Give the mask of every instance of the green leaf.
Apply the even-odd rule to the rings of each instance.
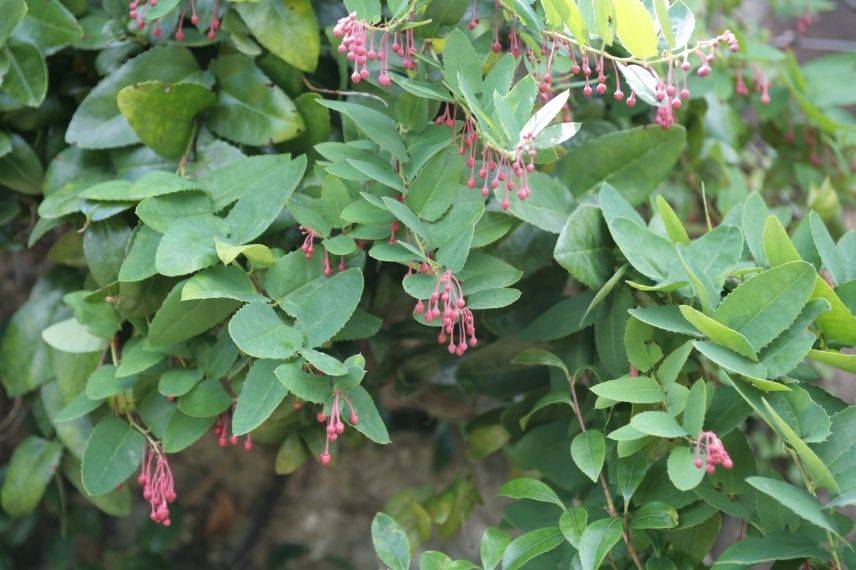
[[[808,357],[815,361],[830,365],[845,371],[856,374],[856,355],[831,351],[817,350],[809,350]]]
[[[683,414],[682,425],[689,435],[693,437],[700,433],[704,424],[704,420],[707,407],[707,386],[703,379],[698,379],[693,385],[690,391]]]
[[[292,433],[283,442],[277,452],[274,463],[274,469],[277,474],[282,475],[286,475],[294,472],[308,459],[309,455],[298,434]]]
[[[175,370],[170,370],[162,374],[158,383],[158,392],[163,395],[169,397],[175,397],[184,395],[192,389],[203,377],[203,371],[199,369],[177,369]]]
[[[630,363],[642,372],[646,372],[662,358],[663,354],[658,344],[654,342],[654,331],[653,327],[634,318],[630,318],[627,322],[624,337],[625,346]]]
[[[651,529],[665,529],[677,527],[678,522],[678,514],[676,509],[672,506],[663,502],[656,501],[646,503],[634,512],[631,521],[631,528],[636,530]]]
[[[674,383],[684,366],[693,348],[692,341],[687,341],[667,356],[662,362],[657,371],[657,378],[663,386],[667,387]]]
[[[629,263],[639,272],[655,281],[661,281],[667,278],[670,267],[676,258],[676,251],[673,245],[667,240],[657,235],[627,218],[618,218],[608,224],[610,232],[615,242],[619,247]]]
[[[215,248],[215,238],[225,236],[229,230],[226,222],[215,216],[195,216],[190,218],[179,219],[169,227],[161,239],[158,245],[155,258],[155,266],[159,274],[167,276],[181,276],[216,264],[219,260]]]
[[[719,287],[713,284],[693,257],[687,253],[682,245],[676,246],[677,255],[684,270],[688,278],[696,297],[698,297],[703,310],[708,313],[720,303]]]
[[[96,425],[87,443],[81,465],[82,482],[87,492],[94,496],[104,495],[114,490],[116,486],[125,481],[139,466],[143,455],[145,440],[143,435],[123,421],[115,417],[109,416]]]
[[[237,267],[221,265],[197,273],[187,281],[182,289],[181,296],[182,301],[222,298],[232,299],[246,303],[263,302],[268,299],[257,292],[251,279],[244,271]]]
[[[29,43],[9,42],[0,52],[8,62],[8,70],[5,75],[0,74],[3,79],[3,89],[10,95],[30,107],[37,107],[44,101],[47,91],[48,81],[47,68],[44,58],[36,47]]]
[[[134,282],[141,281],[156,274],[155,261],[156,252],[162,235],[144,224],[139,224],[132,235],[127,254],[121,265],[118,276],[118,280],[124,282]]]
[[[460,29],[456,29],[447,36],[443,52],[444,68],[444,75],[446,82],[453,91],[462,94],[460,83],[458,79],[459,75],[476,94],[482,91],[482,76],[481,69],[483,60],[475,50],[467,36]]]
[[[767,261],[764,254],[763,245],[763,232],[766,221],[769,214],[769,210],[758,192],[753,192],[747,199],[743,206],[741,218],[741,226],[748,248],[759,265],[766,265]]]
[[[461,173],[464,169],[464,159],[453,146],[449,146],[446,150],[432,157],[421,172],[413,181],[405,196],[405,202],[410,209],[423,220],[430,221],[435,221],[441,217],[452,204],[462,186],[460,182]]]
[[[227,216],[226,221],[230,229],[230,239],[234,242],[240,244],[248,243],[261,235],[273,223],[284,207],[303,177],[307,162],[306,155],[302,156],[291,161],[281,170],[282,180],[278,183],[252,193],[248,193],[240,197]]]
[[[241,2],[235,6],[242,19],[261,45],[289,64],[303,71],[310,72],[315,71],[320,51],[320,41],[318,25],[312,5],[309,0],[260,0],[256,2]],[[283,34],[282,30],[288,30],[288,34]]]
[[[128,341],[123,348],[121,361],[116,371],[116,377],[121,378],[146,371],[165,358],[165,353],[154,351],[144,339],[135,338]]]
[[[216,416],[228,410],[232,404],[232,399],[219,380],[208,379],[197,384],[189,392],[178,399],[178,409],[186,415],[197,418],[207,418]]]
[[[657,403],[665,401],[665,395],[657,382],[649,377],[645,376],[632,377],[627,376],[617,379],[599,383],[590,387],[591,391],[601,397],[620,402],[627,402],[640,404],[651,403]]]
[[[305,334],[305,346],[312,348],[327,342],[344,326],[354,312],[361,298],[363,287],[363,276],[359,269],[350,268],[329,278],[321,278],[308,284],[287,296],[280,302],[283,308],[296,319],[296,327]]]
[[[369,393],[362,386],[357,386],[348,390],[346,395],[358,415],[359,422],[351,425],[358,431],[374,442],[380,444],[389,444],[390,440],[387,429],[377,410],[377,409]],[[343,413],[343,417],[350,423],[349,416]]]
[[[814,445],[813,449],[817,452],[818,460],[823,462],[834,476],[840,483],[841,488],[845,491],[856,489],[856,480],[853,475],[856,464],[856,408],[850,406],[832,416],[831,423],[831,431],[833,435],[824,442]]]
[[[811,559],[825,561],[829,560],[829,554],[817,545],[817,541],[806,536],[782,532],[775,532],[762,537],[752,536],[747,536],[731,545],[723,552],[716,561],[716,565],[723,565],[730,564],[742,566],[750,566],[778,560]]]
[[[566,539],[574,548],[579,549],[581,539],[587,525],[588,513],[583,507],[573,507],[562,513],[559,520],[559,525],[562,532]]]
[[[91,335],[87,329],[74,318],[70,318],[52,325],[42,331],[42,339],[49,345],[58,350],[76,354],[102,351],[106,345],[107,340]]]
[[[831,304],[831,310],[817,317],[816,325],[827,338],[849,345],[856,344],[856,317],[850,309],[846,306],[828,283],[818,275],[815,280],[815,285],[811,299],[825,299]]]
[[[791,391],[772,395],[769,400],[770,405],[793,429],[804,442],[817,443],[826,440],[831,434],[830,429],[831,425],[829,416],[823,408],[813,400],[809,393],[802,387],[794,386]]]
[[[816,498],[803,489],[794,486],[784,481],[756,476],[745,479],[748,483],[759,491],[771,497],[805,520],[837,535],[836,528],[823,512],[822,507]]]
[[[197,418],[189,416],[177,410],[170,418],[164,431],[163,443],[165,452],[174,453],[181,451],[189,446],[199,439],[208,432],[215,421],[215,416],[203,418]]]
[[[35,436],[29,436],[16,447],[9,461],[0,493],[0,502],[4,511],[12,517],[20,517],[36,509],[59,465],[63,449],[59,443],[51,442]]]
[[[592,289],[599,289],[612,274],[614,263],[611,252],[609,235],[600,210],[594,206],[582,204],[573,212],[562,230],[555,247],[554,254],[555,260],[574,277]]]
[[[172,288],[154,317],[149,327],[148,341],[154,347],[175,345],[204,332],[227,317],[240,306],[239,302],[229,299],[181,300],[181,293],[186,281],[181,281]]]
[[[6,328],[0,340],[0,378],[7,395],[11,397],[22,395],[47,382],[54,374],[51,366],[50,357],[51,348],[43,340],[41,334],[44,329],[66,315],[62,310],[62,296],[71,289],[76,288],[73,278],[68,274],[54,270],[43,275],[31,289],[29,298],[6,323]]]
[[[283,359],[291,357],[302,343],[303,337],[300,331],[284,323],[277,314],[275,310],[262,302],[254,302],[246,305],[233,316],[229,323],[229,334],[237,346],[245,353],[256,358]]]
[[[571,444],[571,456],[578,468],[590,478],[593,482],[597,482],[601,470],[605,459],[606,447],[603,433],[595,429],[590,429],[579,434],[574,438]]]
[[[631,419],[630,425],[641,432],[647,434],[659,437],[670,438],[680,437],[689,435],[677,422],[674,417],[665,412],[659,411],[647,411],[634,415]]]
[[[607,182],[620,190],[633,205],[640,205],[672,169],[683,149],[686,134],[682,127],[676,126],[667,130],[642,127],[614,132],[591,140],[569,149],[567,154],[560,160],[557,170],[558,178],[577,196],[594,189],[602,182]]]
[[[163,196],[157,196],[145,199],[140,202],[135,210],[136,215],[149,227],[159,233],[166,233],[173,224],[182,219],[187,220],[198,217],[211,218],[215,208],[210,198],[201,191],[189,191]]]
[[[595,343],[600,359],[610,376],[619,376],[629,369],[629,365],[624,340],[624,334],[629,318],[628,310],[634,305],[632,296],[627,288],[622,288],[615,291],[608,297],[595,322]]]
[[[629,505],[630,500],[642,482],[646,474],[652,465],[652,461],[643,453],[637,453],[628,457],[620,458],[617,465],[616,474],[617,483],[625,503]]]
[[[59,0],[48,0],[44,1],[28,1],[26,15],[13,32],[13,37],[36,45],[40,50],[50,52],[52,48],[57,48],[77,41],[83,37],[83,31],[70,11]]]
[[[656,203],[659,215],[665,228],[670,241],[674,244],[682,244],[686,246],[690,244],[690,240],[686,230],[677,215],[666,200],[660,194],[656,198]],[[663,0],[656,0],[658,2]]]
[[[800,255],[794,246],[781,222],[775,215],[769,215],[765,223],[763,233],[763,243],[766,256],[771,266],[775,267],[791,261],[797,261],[801,259]]]
[[[827,466],[781,417],[770,405],[767,401],[762,398],[763,405],[770,419],[768,423],[778,431],[798,455],[817,487],[824,487],[835,492],[840,491],[837,481]]]
[[[274,154],[242,158],[229,163],[208,173],[197,181],[214,203],[214,210],[220,210],[243,196],[264,192],[271,187],[280,187],[287,172],[291,172],[295,165],[288,155]]]
[[[694,346],[699,352],[712,361],[730,372],[736,373],[751,379],[757,386],[764,386],[766,391],[781,390],[786,391],[788,388],[784,385],[773,382],[763,381],[766,376],[766,368],[762,365],[751,361],[740,355],[718,345],[707,341],[695,341]],[[762,382],[756,382],[761,379]]]
[[[216,237],[214,239],[216,253],[221,262],[225,264],[232,264],[239,256],[243,255],[252,265],[266,268],[273,266],[276,260],[270,248],[262,244],[232,245],[228,242]]]
[[[616,32],[623,46],[633,55],[638,58],[643,59],[656,56],[658,52],[657,47],[658,38],[654,20],[641,0],[613,0],[614,2]]]
[[[817,339],[815,335],[807,329],[819,315],[831,309],[829,303],[823,299],[817,299],[808,302],[794,322],[766,348],[760,354],[760,361],[767,369],[768,376],[772,378],[783,376],[791,371],[811,353],[811,348]]]
[[[299,350],[300,355],[309,363],[323,373],[329,376],[342,376],[348,374],[349,370],[347,366],[335,358],[324,353],[310,349],[303,348]]]
[[[630,309],[629,314],[639,320],[660,329],[693,337],[699,336],[698,331],[685,319],[677,306],[671,305],[665,305],[661,306],[656,306]]]
[[[112,305],[103,300],[86,301],[89,291],[79,291],[64,295],[63,300],[72,311],[79,322],[84,325],[89,332],[95,336],[110,339],[114,333],[120,329],[123,320]]]
[[[276,368],[275,373],[280,382],[291,392],[300,399],[315,403],[324,404],[332,392],[332,383],[325,377],[305,372],[298,364],[286,363]]]
[[[553,367],[562,370],[565,376],[569,378],[570,374],[566,365],[559,357],[552,353],[541,349],[528,349],[519,353],[510,363],[525,366],[536,366],[541,365]]]
[[[219,87],[217,104],[207,115],[206,125],[217,134],[227,139],[238,143],[259,146],[291,140],[305,131],[305,124],[293,101],[245,56],[234,54],[221,56],[210,64],[209,69],[217,80]],[[284,0],[266,0],[271,2]]]
[[[189,50],[179,46],[163,46],[150,49],[131,59],[105,77],[86,97],[76,110],[66,132],[66,142],[88,149],[115,148],[137,143],[140,140],[120,112],[117,101],[118,94],[123,88],[138,83],[155,80],[170,83],[177,83],[187,79],[198,72],[198,64]]]
[[[717,288],[715,296],[718,304],[719,291],[724,283],[727,276],[731,273],[742,257],[743,249],[743,235],[737,227],[725,224],[721,224],[715,229],[692,241],[685,251],[690,256],[692,265],[699,268],[704,276]]]
[[[679,445],[671,450],[667,462],[667,472],[670,480],[675,487],[682,491],[688,491],[693,489],[699,485],[704,477],[705,473],[704,465],[701,467],[695,467],[694,462],[695,457],[692,450],[684,445]]]
[[[596,570],[608,554],[621,538],[623,527],[620,518],[606,518],[595,521],[589,525],[583,533],[580,542],[579,550],[580,562],[583,570]]]
[[[707,316],[687,305],[681,305],[679,308],[684,318],[710,339],[717,344],[727,348],[749,359],[757,362],[758,358],[748,340],[740,333]]]
[[[489,527],[485,531],[482,537],[480,545],[480,557],[484,570],[493,570],[502,560],[503,554],[510,542],[510,536],[504,531],[494,527]]]
[[[392,570],[409,570],[410,564],[410,546],[407,534],[391,516],[381,512],[375,515],[371,527],[372,542],[379,559]]]
[[[93,400],[101,400],[121,393],[132,388],[137,383],[137,377],[133,375],[118,378],[116,374],[116,366],[104,364],[93,373],[92,373],[87,380],[85,393],[87,397]]]
[[[178,159],[187,150],[193,130],[193,119],[202,111],[215,103],[217,99],[210,90],[199,84],[189,83],[170,84],[159,81],[150,81],[132,85],[124,88],[118,93],[117,104],[125,119],[143,143],[165,158]]]
[[[0,184],[12,190],[23,194],[38,195],[42,193],[42,184],[44,172],[38,156],[26,141],[21,137],[15,134],[11,134],[9,141],[11,145],[11,151],[4,154],[0,159]]]
[[[0,13],[4,14],[4,18],[0,23],[0,46],[1,48],[18,24],[24,17],[28,10],[27,3],[23,0],[0,0]]]
[[[64,407],[54,418],[54,423],[63,423],[75,420],[84,416],[98,408],[103,402],[103,400],[94,400],[89,398],[85,392],[81,392]]]
[[[502,486],[498,493],[499,496],[503,496],[518,500],[527,499],[535,501],[550,503],[558,506],[564,510],[565,506],[554,491],[546,484],[536,479],[528,478],[518,478],[507,482]]]
[[[821,258],[822,264],[829,272],[837,285],[843,284],[845,280],[845,270],[844,261],[841,257],[829,232],[819,215],[815,211],[811,211],[808,216],[811,232],[815,246]]]
[[[274,372],[281,363],[276,360],[258,360],[253,363],[243,383],[232,420],[231,428],[234,435],[240,436],[248,433],[263,423],[273,412],[289,392],[278,380]]]
[[[547,527],[528,532],[514,539],[506,548],[503,555],[502,564],[503,570],[517,570],[523,567],[532,559],[553,550],[565,541],[560,529],[555,527]]]
[[[361,105],[349,102],[325,100],[319,103],[346,116],[373,141],[400,161],[407,162],[408,158],[405,146],[397,130],[395,122],[390,118],[377,110]]]
[[[530,412],[520,418],[519,423],[521,429],[525,430],[526,426],[533,415],[538,411],[548,406],[556,404],[565,404],[573,408],[573,404],[570,396],[564,392],[551,392],[541,397],[533,406]]]
[[[551,26],[561,28],[563,25],[570,29],[575,39],[582,45],[588,44],[588,31],[586,22],[575,0],[541,0],[547,16],[547,21]]]
[[[816,275],[813,267],[808,263],[800,261],[786,263],[761,273],[743,283],[727,296],[713,314],[713,318],[745,336],[756,351],[767,345],[795,320],[811,295]]]

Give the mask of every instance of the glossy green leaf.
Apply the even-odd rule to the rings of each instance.
[[[519,478],[506,482],[499,491],[498,495],[518,500],[525,499],[542,502],[551,503],[565,509],[564,505],[555,492],[546,484],[536,479],[526,478]]]
[[[572,458],[579,469],[589,477],[592,481],[597,482],[601,470],[605,459],[606,447],[603,434],[598,430],[592,428],[577,435],[572,441],[570,450]]]
[[[747,339],[740,333],[728,327],[720,322],[709,317],[687,305],[681,305],[679,308],[684,318],[688,321],[707,337],[717,344],[727,348],[753,361],[757,361],[758,357]]]
[[[274,360],[257,360],[252,365],[242,386],[232,420],[232,434],[240,436],[246,434],[262,424],[273,412],[288,393],[287,389],[279,382],[274,372],[281,362]]]
[[[704,477],[705,473],[704,465],[697,467],[694,464],[694,454],[692,450],[684,445],[679,445],[671,450],[667,462],[667,472],[670,480],[677,489],[684,491],[688,491],[698,486]]]
[[[528,532],[514,539],[506,548],[503,555],[502,566],[503,570],[516,570],[523,567],[532,559],[551,551],[564,542],[564,538],[558,527],[547,527]]]
[[[583,533],[580,542],[579,550],[580,562],[583,570],[596,570],[622,536],[623,526],[621,520],[617,518],[608,518],[595,521],[589,525]]]
[[[181,300],[181,293],[186,281],[181,281],[172,288],[150,323],[148,341],[153,347],[174,345],[200,334],[226,318],[240,306],[239,302],[229,299]]]
[[[318,25],[312,5],[309,0],[260,0],[256,2],[242,2],[237,4],[236,8],[242,19],[258,41],[273,54],[302,71],[311,72],[315,70],[320,50],[320,40],[318,30]],[[283,34],[281,30],[288,30],[288,34]]]
[[[145,440],[142,434],[120,419],[110,416],[99,422],[95,427],[87,443],[82,462],[81,470],[83,484],[88,493],[94,496],[104,495],[114,490],[116,486],[125,481],[139,466],[143,455]]]
[[[20,43],[11,41],[4,47],[0,48],[2,54],[9,62],[8,70],[3,78],[3,89],[13,97],[21,101],[29,107],[38,107],[44,100],[47,92],[48,82],[48,74],[45,60],[37,48],[29,43]]]
[[[312,348],[320,345],[332,338],[345,324],[354,312],[362,294],[363,286],[363,276],[359,269],[352,268],[336,274],[330,278],[320,278],[291,293],[281,301],[282,307],[296,319],[295,327],[304,333],[306,346]]]
[[[187,281],[182,289],[181,296],[182,301],[221,298],[225,298],[250,303],[254,302],[265,301],[266,297],[257,292],[253,283],[249,276],[239,268],[234,266],[217,266],[197,273]]]
[[[672,438],[689,435],[678,423],[673,416],[665,412],[659,411],[647,411],[634,415],[631,419],[631,426],[643,433],[659,437]]]
[[[229,333],[233,341],[243,352],[257,358],[280,359],[286,359],[293,355],[298,347],[302,344],[303,337],[299,330],[285,324],[274,309],[261,302],[254,302],[246,305],[233,316],[229,323]]]
[[[641,0],[614,0],[615,20],[616,33],[623,46],[633,55],[641,59],[656,56],[658,52],[657,47],[658,38],[654,20]]]
[[[504,531],[494,527],[489,527],[485,531],[482,537],[480,545],[480,557],[484,570],[493,570],[502,560],[503,554],[505,550],[510,542],[510,536]]]
[[[45,440],[35,436],[29,436],[16,447],[9,460],[0,494],[0,502],[4,511],[12,517],[20,517],[34,510],[38,505],[59,465],[63,449],[59,443]]]
[[[780,480],[756,476],[748,478],[747,482],[757,490],[771,497],[807,521],[833,533],[837,533],[836,529],[823,511],[819,501],[803,489],[799,488]]]
[[[193,130],[193,119],[201,112],[215,103],[216,98],[212,92],[203,86],[192,83],[169,84],[159,81],[151,81],[132,85],[118,92],[117,103],[122,114],[141,141],[163,157],[176,159],[186,152]]]
[[[375,515],[371,525],[372,542],[379,559],[392,570],[409,570],[410,564],[410,548],[408,536],[393,518],[381,511]]]
[[[613,262],[608,232],[599,209],[585,204],[580,206],[573,212],[562,230],[555,247],[554,254],[555,260],[574,277],[592,289],[599,289],[612,274]]]
[[[590,387],[591,391],[601,397],[616,401],[641,404],[646,403],[658,403],[665,400],[665,395],[659,384],[654,380],[646,376],[630,377],[625,377],[596,384]]]
[[[252,60],[242,55],[224,55],[212,62],[209,69],[217,79],[219,86],[217,104],[208,112],[206,125],[219,135],[227,139],[238,143],[258,146],[291,140],[305,131],[305,124],[292,100],[277,86],[272,84],[267,76],[254,65]],[[266,0],[267,4],[283,0]],[[252,6],[262,6],[258,3]]]

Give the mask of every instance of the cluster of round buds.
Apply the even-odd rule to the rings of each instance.
[[[144,13],[146,9],[157,5],[157,0],[132,0],[129,4],[129,17],[134,21],[138,29],[144,29],[146,24],[144,17]],[[215,0],[213,5],[212,16],[208,27],[207,38],[212,41],[216,38],[217,32],[221,26],[221,21],[218,15],[220,0]],[[184,26],[187,10],[185,6],[181,11],[179,16],[178,25],[174,36],[177,41],[183,41],[185,38]],[[192,25],[199,27],[200,19],[197,11],[196,0],[189,0],[191,14],[189,19]],[[153,34],[156,38],[160,38],[162,34],[160,27],[159,21],[155,19],[154,24]]]
[[[402,66],[406,69],[411,70],[417,68],[414,56],[416,52],[413,30],[409,28],[402,34],[378,31],[379,39],[375,41],[376,30],[367,23],[358,19],[356,12],[352,12],[337,22],[333,30],[334,37],[343,39],[337,49],[355,66],[350,78],[354,84],[369,79],[371,74],[368,67],[370,62],[378,62],[381,68],[376,80],[383,87],[388,87],[392,82],[389,72],[389,50],[402,59]],[[389,42],[392,35],[392,44],[390,49]]]
[[[177,497],[174,488],[173,476],[165,454],[156,444],[147,443],[144,452],[140,475],[137,480],[143,488],[143,496],[150,504],[150,518],[153,522],[168,526],[172,523],[169,517],[169,504],[173,503]]]
[[[716,466],[720,465],[726,469],[732,469],[733,463],[722,442],[714,432],[710,431],[702,431],[699,434],[696,442],[694,464],[696,468],[701,468],[705,463],[701,456],[706,455],[706,471],[710,474],[714,473]]]
[[[770,83],[766,75],[758,66],[754,66],[753,75],[754,90],[760,94],[760,102],[763,104],[769,104],[770,100],[769,89]],[[744,79],[742,71],[738,70],[736,77],[735,92],[739,95],[744,96],[748,96],[750,92],[748,87]]]
[[[808,27],[816,21],[815,15],[810,11],[806,11],[797,21],[796,30],[799,35],[803,35],[807,33]]]
[[[305,237],[300,249],[304,254],[307,260],[311,260],[314,252],[314,239],[318,234],[310,228],[305,226],[299,226],[299,230]]]
[[[348,407],[350,414],[348,420],[351,425],[356,425],[360,421],[353,404],[342,394],[339,389],[335,387],[334,392],[332,405],[329,417],[325,416],[323,412],[318,412],[316,418],[319,423],[327,423],[325,447],[319,458],[321,464],[325,466],[329,465],[332,459],[330,452],[330,443],[336,441],[339,435],[344,432],[345,426],[341,418],[342,402]]]
[[[230,435],[232,419],[232,415],[234,408],[234,404],[231,410],[220,414],[216,418],[214,429],[214,434],[220,447],[225,447],[230,444],[237,445],[241,439],[233,433]],[[251,435],[247,434],[244,439],[243,447],[246,451],[250,451],[253,446]]]
[[[414,310],[417,314],[424,314],[426,321],[433,322],[437,317],[442,317],[442,328],[438,336],[438,344],[445,344],[448,340],[448,352],[460,356],[464,354],[468,347],[476,347],[475,327],[472,312],[466,305],[462,286],[459,280],[449,271],[445,271],[439,278],[431,295],[428,300],[427,305],[421,300],[417,301]]]
[[[494,53],[500,53],[502,50],[502,45],[500,41],[500,28],[499,17],[502,7],[499,0],[495,0],[494,5],[493,34],[493,41],[490,47]],[[520,57],[522,50],[522,41],[517,31],[517,21],[514,20],[508,33],[509,51],[515,58]]]

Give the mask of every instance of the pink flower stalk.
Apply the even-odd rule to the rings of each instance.
[[[461,282],[447,269],[439,278],[431,295],[428,300],[427,307],[420,299],[413,310],[418,314],[424,313],[426,321],[431,322],[438,317],[442,317],[442,329],[438,336],[438,344],[444,344],[448,341],[448,351],[452,354],[461,356],[466,352],[467,348],[476,346],[477,342],[473,316],[471,310],[467,307]]]
[[[699,433],[696,443],[694,464],[696,468],[702,468],[704,462],[702,458],[702,454],[706,456],[706,471],[710,474],[714,473],[717,465],[720,465],[726,469],[732,469],[733,463],[722,442],[714,432],[710,431],[703,431]]]
[[[232,408],[226,412],[219,414],[216,420],[214,430],[214,434],[218,441],[219,447],[225,447],[229,444],[233,445],[237,445],[241,439],[235,434],[229,435],[231,428],[232,416],[234,409],[234,403]],[[246,451],[250,451],[253,446],[251,437],[248,433],[245,437],[243,446]]]
[[[308,227],[303,226],[299,226],[300,232],[306,236],[300,248],[304,253],[307,260],[311,260],[314,252],[314,238],[318,235],[315,231]]]
[[[754,66],[753,80],[755,89],[760,95],[760,102],[763,104],[769,104],[770,100],[769,90],[770,84],[769,80],[762,70],[758,66]]]
[[[129,4],[129,18],[134,21],[138,29],[143,30],[147,24],[144,18],[145,10],[151,7],[155,7],[158,0],[132,0]],[[216,39],[217,33],[221,26],[221,21],[218,14],[219,10],[220,0],[215,0],[213,7],[211,20],[208,27],[207,38],[212,41]],[[185,39],[184,22],[187,11],[186,7],[181,10],[179,17],[178,26],[175,35],[175,40],[182,41]],[[200,21],[195,0],[189,0],[191,11],[190,23],[197,27]],[[154,22],[153,34],[156,38],[160,38],[162,34],[160,27],[160,22],[156,19]]]
[[[344,432],[345,426],[341,418],[341,409],[340,400],[344,402],[348,407],[350,413],[348,422],[354,425],[358,424],[359,418],[353,405],[344,395],[342,395],[339,389],[335,387],[330,417],[325,416],[322,412],[318,412],[316,418],[319,423],[327,422],[325,447],[319,459],[322,465],[326,466],[329,465],[332,459],[329,449],[331,442],[335,441]]]
[[[147,442],[145,447],[141,470],[138,481],[143,488],[143,496],[151,505],[150,519],[154,522],[169,527],[171,523],[169,516],[169,504],[173,503],[177,497],[174,488],[174,482],[172,472],[165,454],[156,444]]]

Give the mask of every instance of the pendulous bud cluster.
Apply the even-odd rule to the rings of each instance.
[[[216,419],[214,429],[214,434],[220,447],[225,447],[230,444],[237,445],[240,441],[240,437],[233,433],[230,435],[233,411],[234,411],[234,404],[231,409],[226,412],[219,414]],[[253,446],[251,435],[247,434],[244,440],[243,446],[246,451],[250,451]]]
[[[165,454],[155,443],[148,442],[144,450],[142,465],[138,481],[143,488],[143,498],[149,502],[151,508],[150,518],[153,522],[168,526],[172,523],[169,517],[169,504],[173,503],[177,497],[174,488],[174,482],[172,472]]]
[[[147,9],[154,8],[157,4],[158,0],[132,0],[129,4],[129,16],[135,23],[138,29],[142,30],[147,25],[143,15]],[[218,15],[219,11],[220,0],[214,0],[211,18],[206,36],[210,41],[216,39],[217,33],[221,26],[221,20]],[[184,26],[187,13],[187,8],[184,6],[180,12],[177,29],[174,38],[178,41],[183,41],[185,38]],[[192,25],[199,27],[200,21],[195,0],[189,0],[191,14],[189,20]],[[154,23],[153,35],[157,38],[161,38],[162,33],[160,26],[159,20],[155,18]],[[200,31],[205,29],[200,27]]]
[[[696,468],[702,468],[705,464],[705,462],[702,456],[706,458],[706,471],[710,474],[714,473],[717,465],[720,465],[726,469],[732,469],[733,463],[722,442],[714,432],[710,431],[702,431],[699,434],[696,442],[694,464]]]
[[[368,66],[369,62],[379,62],[381,68],[376,80],[383,87],[388,87],[392,82],[389,73],[389,51],[401,58],[401,65],[408,70],[416,69],[416,61],[414,57],[416,50],[412,27],[406,30],[402,34],[373,28],[358,18],[356,12],[351,12],[348,16],[341,18],[333,28],[334,37],[343,39],[338,47],[339,53],[345,54],[348,61],[353,64],[354,70],[350,77],[353,84],[369,79],[371,74]],[[392,41],[391,48],[389,45],[390,37]]]
[[[422,300],[418,300],[413,310],[418,314],[424,314],[426,321],[432,322],[440,316],[442,320],[442,329],[437,338],[439,344],[444,344],[448,341],[448,353],[461,356],[466,352],[467,348],[476,346],[475,326],[472,311],[467,307],[462,286],[459,280],[449,271],[445,271],[439,278],[431,295],[428,300],[427,305]]]
[[[330,452],[330,443],[336,441],[340,435],[345,431],[345,425],[341,418],[342,402],[349,408],[349,416],[348,420],[351,425],[355,425],[359,423],[359,418],[353,405],[344,395],[342,395],[339,389],[335,387],[331,411],[329,417],[325,416],[323,412],[318,412],[316,418],[319,423],[327,423],[325,447],[319,458],[322,465],[326,466],[330,464],[332,460]]]

